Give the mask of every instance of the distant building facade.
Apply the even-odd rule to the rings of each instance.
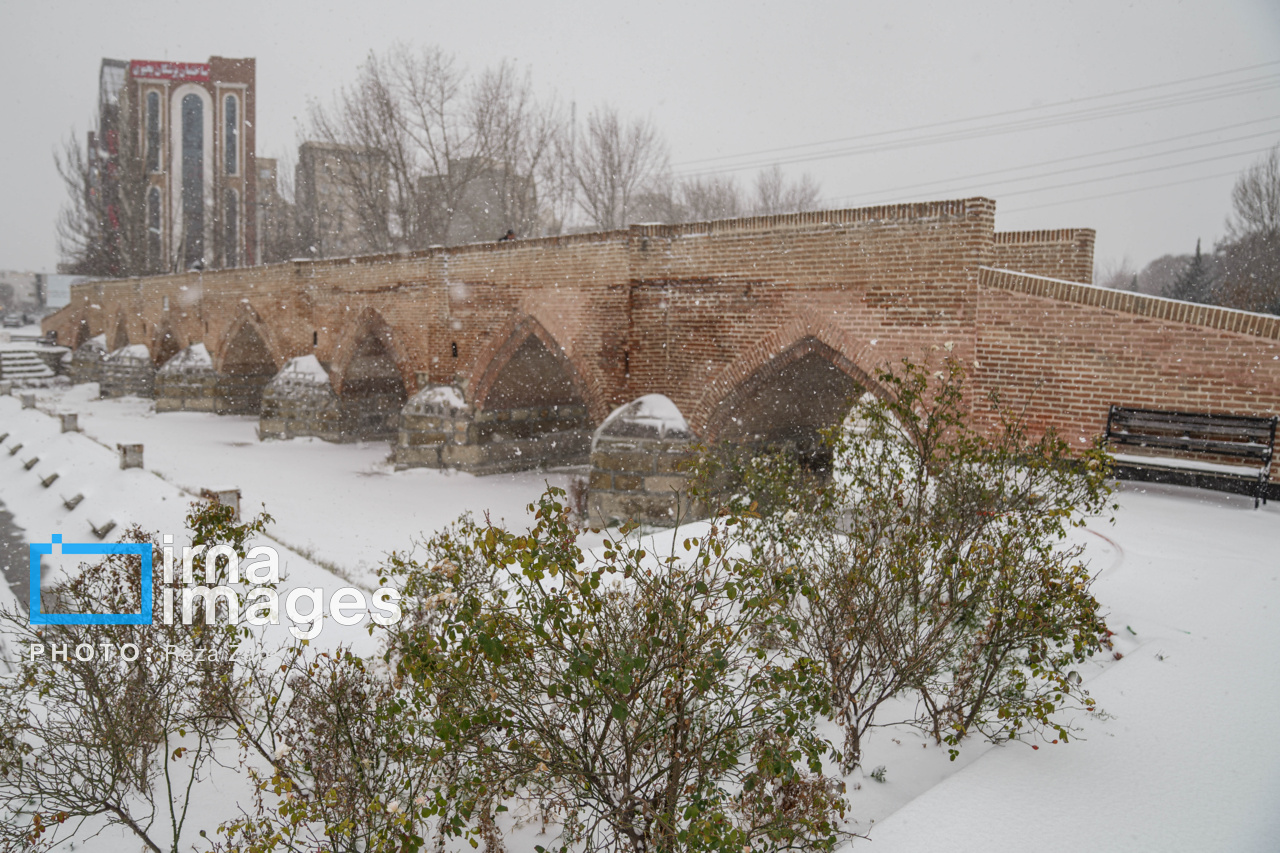
[[[14,271],[0,271],[0,315],[33,311],[44,305],[42,300],[45,275],[38,273]]]
[[[281,192],[279,165],[278,159],[259,157],[257,161],[257,212],[256,231],[258,238],[258,263],[272,263],[304,257],[308,255],[300,233],[296,206]]]
[[[100,73],[98,131],[89,137],[90,192],[103,193],[108,229],[131,244],[129,251],[143,262],[130,265],[150,272],[252,265],[258,258],[255,128],[255,60],[214,57],[205,63],[103,59]]]
[[[534,236],[538,230],[535,182],[531,175],[519,175],[499,163],[480,157],[452,159],[448,161],[448,176],[431,175],[420,178],[417,186],[423,229],[447,246],[498,240],[510,229],[520,236]],[[456,188],[451,199],[450,187]]]
[[[388,178],[386,160],[381,151],[357,146],[309,141],[300,144],[295,179],[295,198],[297,222],[303,253],[311,257],[340,257],[371,253],[380,249],[369,239],[363,218],[389,215],[387,195]]]
[[[40,315],[51,309],[61,308],[69,303],[72,285],[90,280],[85,276],[17,271],[0,270],[0,315],[13,314]]]
[[[509,231],[521,237],[539,232],[536,188],[532,176],[519,174],[482,157],[449,159],[445,175],[420,175],[413,185],[412,210],[395,209],[396,191],[387,154],[375,148],[308,140],[299,146],[294,188],[298,257],[327,258],[420,249],[433,245],[455,245],[498,240]],[[272,245],[284,243],[268,225],[262,227]],[[272,248],[263,251],[268,259],[283,258]]]

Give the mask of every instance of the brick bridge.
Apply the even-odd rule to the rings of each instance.
[[[448,466],[481,473],[587,460],[594,433],[612,411],[645,395],[666,395],[688,425],[625,417],[599,431],[591,497],[599,515],[662,515],[673,455],[693,439],[811,443],[818,427],[838,421],[852,396],[875,388],[875,369],[946,345],[969,366],[973,400],[995,389],[1039,428],[1051,425],[1078,441],[1103,430],[1109,404],[1260,414],[1280,412],[1280,318],[1090,287],[1094,233],[1088,229],[996,233],[993,200],[970,199],[665,226],[642,225],[619,231],[86,284],[74,288],[71,303],[43,324],[76,350],[74,375],[101,380],[103,393],[155,393],[157,410],[192,409],[259,414],[261,436],[319,435],[332,440],[388,438],[400,465]]]

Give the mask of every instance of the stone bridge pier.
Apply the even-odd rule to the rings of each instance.
[[[695,444],[722,441],[790,449],[816,466],[824,465],[818,433],[843,419],[852,400],[866,393],[883,394],[874,379],[879,369],[946,349],[967,365],[971,401],[996,392],[1037,430],[1052,429],[1083,443],[1104,429],[1109,404],[1267,415],[1280,411],[1280,318],[1092,288],[1092,230],[995,232],[993,200],[975,198],[666,226],[636,226],[617,231],[76,285],[69,305],[44,321],[45,330],[76,349],[71,370],[77,380],[98,381],[102,395],[155,395],[157,412],[191,410],[257,416],[263,440],[315,435],[330,441],[386,441],[397,467],[450,467],[479,474],[558,465],[590,465],[591,510],[597,519],[669,520],[689,509],[680,496],[680,462]]]

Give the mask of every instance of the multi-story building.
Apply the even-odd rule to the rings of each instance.
[[[133,271],[160,272],[205,267],[217,268],[247,265],[257,262],[257,232],[255,144],[255,60],[214,57],[205,63],[104,59],[101,67],[98,133],[89,139],[90,191],[103,194],[104,230],[121,245],[117,251],[128,260],[122,265]]]
[[[451,245],[499,240],[509,229],[521,237],[536,236],[539,230],[536,189],[532,175],[521,175],[488,158],[473,157],[448,160],[448,175],[431,175],[420,178],[417,186],[422,226],[430,241]]]
[[[310,141],[300,144],[295,179],[296,212],[303,253],[312,257],[338,257],[364,254],[386,249],[371,238],[367,220],[385,220],[389,215],[387,162],[385,156],[377,150],[358,146]]]

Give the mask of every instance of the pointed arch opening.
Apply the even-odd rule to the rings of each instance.
[[[561,356],[552,353],[538,336],[530,334],[511,354],[497,374],[486,395],[485,409],[513,409],[563,405],[585,405]]]
[[[409,396],[392,348],[390,330],[379,317],[365,323],[364,331],[352,346],[351,355],[342,372],[339,394],[345,414],[346,428],[352,439],[377,439],[394,437],[398,428],[400,412]]]
[[[87,319],[81,318],[77,326],[71,346],[72,350],[77,350],[92,337],[91,328]]]
[[[166,322],[157,332],[152,348],[153,360],[157,367],[162,366],[181,351],[182,347],[168,324]]]
[[[225,414],[260,414],[263,389],[276,373],[276,364],[269,348],[254,324],[247,319],[241,323],[224,348],[218,382],[218,412]]]
[[[501,334],[492,341],[479,360],[480,366],[444,420],[441,412],[408,406],[396,451],[414,464],[432,464],[421,449],[432,445],[439,454],[434,464],[483,474],[554,466],[584,464],[589,460],[593,427],[581,375],[565,351],[535,318],[524,316],[512,319]],[[442,389],[427,388],[427,393],[440,394]]]
[[[522,341],[518,332],[506,350],[505,358],[500,357],[489,370],[477,416],[477,443],[486,444],[542,439],[576,447],[580,442],[563,435],[563,441],[555,436],[567,433],[589,432],[591,428],[587,405],[575,379],[573,367],[558,346],[548,343],[535,331],[525,328]]]
[[[721,401],[708,423],[708,435],[712,440],[746,446],[756,449],[795,453],[805,467],[817,472],[829,471],[831,456],[822,439],[821,431],[841,423],[856,400],[868,390],[868,381],[839,352],[813,338],[805,338],[758,369]]]
[[[124,318],[120,317],[117,323],[110,347],[108,351],[113,352],[117,351],[129,345],[129,337],[127,325]]]

